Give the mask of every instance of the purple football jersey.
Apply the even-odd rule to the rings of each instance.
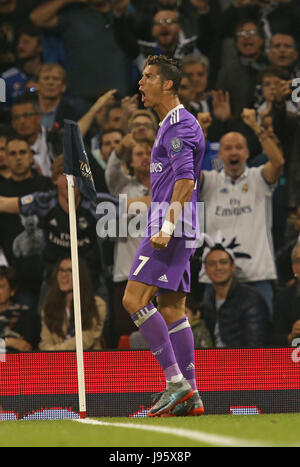
[[[205,150],[205,139],[201,128],[196,119],[183,106],[180,105],[170,111],[160,125],[152,151],[152,156],[150,169],[151,173],[151,179],[152,201],[148,216],[148,232],[142,239],[135,256],[128,279],[137,281],[158,287],[158,293],[164,293],[170,291],[181,291],[188,292],[190,288],[190,258],[196,250],[185,240],[198,238],[199,230],[196,213],[196,204],[199,192],[198,188],[202,161]],[[167,248],[163,250],[154,250],[150,243],[150,237],[159,231],[168,209],[172,196],[175,182],[180,179],[194,179],[195,188],[188,206],[185,206],[182,220],[176,224],[176,228]]]
[[[160,125],[152,150],[150,170],[151,181],[152,201],[148,217],[148,234],[153,234],[160,230],[164,218],[169,207],[173,192],[175,182],[180,179],[193,179],[195,185],[193,194],[188,205],[185,206],[181,221],[178,222],[174,233],[175,236],[186,238],[196,238],[198,229],[196,211],[196,202],[198,201],[200,172],[205,149],[205,139],[201,128],[196,118],[181,105],[178,105],[168,113]]]

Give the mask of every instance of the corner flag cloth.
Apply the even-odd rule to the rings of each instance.
[[[84,145],[81,133],[78,124],[74,121],[65,119],[64,122],[63,156],[63,170],[65,175],[72,175],[76,177],[77,185],[82,195],[96,203],[96,192],[93,177],[90,168],[87,154]]]

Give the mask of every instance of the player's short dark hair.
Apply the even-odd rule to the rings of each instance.
[[[158,73],[163,81],[165,80],[169,80],[173,81],[173,90],[174,94],[177,94],[181,80],[182,73],[180,67],[179,61],[171,58],[168,58],[164,55],[149,55],[145,63],[144,68],[150,65],[154,65],[158,66]]]

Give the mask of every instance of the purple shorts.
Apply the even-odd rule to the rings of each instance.
[[[172,237],[166,249],[156,250],[151,246],[149,237],[143,237],[139,246],[132,264],[129,276],[129,280],[136,281],[158,287],[159,294],[177,291],[190,292],[190,257],[195,253],[195,248],[186,248],[186,240],[182,238]]]

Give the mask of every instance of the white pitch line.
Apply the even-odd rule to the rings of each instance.
[[[207,444],[215,446],[247,447],[270,447],[270,444],[259,441],[251,440],[247,440],[215,434],[211,434],[199,431],[195,431],[186,429],[166,427],[145,424],[123,423],[118,423],[104,422],[97,420],[87,418],[85,419],[74,419],[73,421],[85,424],[88,424],[100,426],[115,427],[128,429],[129,428],[149,431],[166,434],[169,434],[180,437],[187,438],[194,441],[207,443]]]

